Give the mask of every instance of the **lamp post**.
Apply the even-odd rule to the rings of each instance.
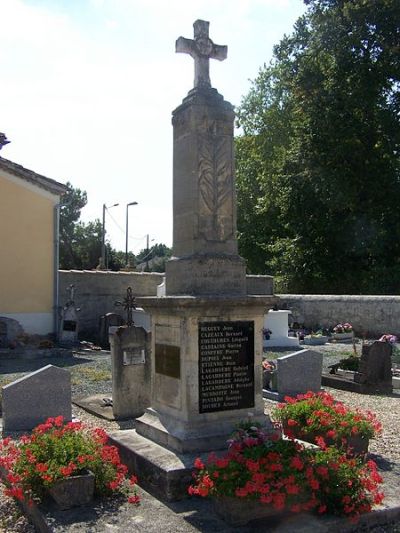
[[[131,202],[126,205],[126,238],[125,257],[125,262],[127,268],[128,266],[128,210],[129,206],[138,205],[138,203],[136,202]]]
[[[118,206],[120,204],[116,203],[108,207],[104,204],[103,203],[103,208],[102,229],[102,244],[101,255],[100,264],[99,266],[101,270],[105,270],[106,266],[105,265],[105,214],[106,210],[112,207]]]

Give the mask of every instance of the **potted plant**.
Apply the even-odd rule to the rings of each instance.
[[[94,494],[107,495],[117,491],[127,493],[129,502],[138,503],[139,499],[135,487],[136,479],[133,475],[130,480],[126,479],[127,467],[121,463],[117,448],[107,445],[108,436],[101,428],[91,429],[78,422],[65,423],[62,416],[49,419],[35,428],[31,435],[24,435],[17,441],[7,438],[0,442],[0,469],[7,485],[6,494],[26,502],[40,501],[48,494],[64,509],[88,503]]]
[[[322,330],[318,330],[316,333],[312,332],[308,335],[304,335],[303,344],[308,345],[322,345],[328,342],[328,336],[324,335]]]
[[[243,525],[253,519],[285,513],[314,512],[320,514],[329,513],[346,515],[355,520],[360,513],[368,512],[374,504],[380,503],[383,498],[377,487],[382,480],[377,472],[375,463],[370,461],[365,465],[360,459],[349,458],[339,450],[334,448],[316,449],[306,448],[297,442],[281,439],[279,435],[266,435],[258,426],[241,427],[229,442],[229,448],[226,453],[218,456],[211,454],[205,464],[199,457],[195,462],[194,484],[189,487],[189,494],[213,498],[216,512],[227,522],[234,526]]]
[[[352,410],[348,408],[341,402],[337,401],[327,392],[309,393],[299,395],[295,398],[285,397],[285,403],[278,404],[278,407],[274,409],[272,415],[275,420],[281,423],[284,433],[290,438],[297,438],[320,445],[333,444],[345,450],[350,454],[359,455],[364,455],[368,449],[369,440],[381,431],[381,425],[371,411],[363,412],[358,409]]]
[[[343,322],[345,323],[340,323],[336,325],[333,329],[333,333],[331,337],[331,339],[335,341],[352,340],[354,336],[353,326],[349,323],[347,322]]]
[[[262,364],[263,370],[263,389],[277,390],[277,384],[276,363],[273,361],[263,360]]]

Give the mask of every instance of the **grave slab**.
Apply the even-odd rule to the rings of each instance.
[[[69,371],[52,365],[48,365],[7,385],[2,388],[3,426],[3,432],[22,431],[29,431],[49,417],[63,416],[66,421],[71,421],[72,417],[71,396],[71,379]]]

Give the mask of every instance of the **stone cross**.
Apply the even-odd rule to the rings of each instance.
[[[203,87],[207,88],[211,87],[209,72],[209,60],[210,58],[222,61],[227,58],[227,46],[217,45],[209,38],[209,22],[201,20],[196,20],[193,25],[194,29],[194,40],[179,37],[176,42],[176,53],[188,53],[194,59],[195,67],[195,72],[194,87]]]

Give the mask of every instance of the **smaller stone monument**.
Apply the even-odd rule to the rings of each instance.
[[[124,321],[123,317],[119,314],[115,313],[107,313],[100,317],[99,326],[99,343],[101,347],[107,349],[110,347],[109,340],[109,327],[118,327],[123,325]]]
[[[75,293],[75,288],[72,283],[67,289],[69,297],[65,305],[62,309],[61,316],[61,325],[59,335],[59,343],[63,346],[71,346],[78,343],[78,317],[77,313],[81,310],[77,306],[76,308],[74,299]]]
[[[132,325],[110,328],[110,337],[112,372],[112,406],[115,419],[137,418],[145,412],[146,408],[150,406],[151,374],[150,344],[151,336],[144,328]]]
[[[112,400],[113,414],[116,419],[135,418],[141,416],[150,405],[151,379],[151,365],[150,352],[151,334],[145,328],[134,326],[133,315],[136,309],[135,300],[131,287],[128,287],[126,296],[123,302],[116,302],[116,305],[123,306],[127,313],[127,325],[123,326],[110,328],[110,337],[112,372]]]
[[[44,422],[49,417],[63,416],[67,422],[72,420],[71,395],[71,380],[69,371],[52,365],[48,365],[44,367],[2,387],[3,428],[3,432],[22,431],[30,431],[37,425]]]
[[[391,359],[392,351],[392,345],[387,342],[376,341],[369,345],[365,343],[362,347],[362,352],[359,367],[359,371],[354,374],[354,382],[361,385],[363,393],[373,393],[377,392],[386,393],[392,393],[393,389],[392,380],[392,363]]]

